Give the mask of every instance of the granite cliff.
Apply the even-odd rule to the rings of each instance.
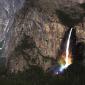
[[[28,69],[32,66],[39,66],[46,70],[57,62],[58,61],[56,61],[59,54],[60,48],[61,43],[66,30],[68,30],[70,26],[74,27],[76,28],[77,42],[85,42],[85,27],[84,10],[85,12],[84,7],[81,7],[79,2],[70,1],[62,0],[64,1],[58,0],[37,0],[26,0],[23,7],[15,14],[13,23],[10,27],[10,29],[8,33],[6,35],[6,40],[5,47],[4,56],[6,56],[6,65],[7,69],[11,72],[15,72],[16,73],[20,71],[25,71],[23,70]],[[72,24],[71,25],[67,23],[64,24],[60,19],[58,13],[58,11],[60,11],[69,17],[71,17],[66,20],[70,23],[72,22]],[[76,17],[78,22],[77,23],[70,21],[73,20],[74,22],[75,18]],[[64,18],[63,16],[62,18]],[[66,9],[68,10],[65,10]]]

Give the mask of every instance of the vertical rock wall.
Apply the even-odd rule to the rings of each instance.
[[[34,1],[32,3],[28,1],[26,2],[24,7],[17,13],[16,14],[14,21],[14,22],[8,35],[7,42],[7,48],[5,52],[5,53],[7,57],[7,69],[8,67],[9,71],[14,72],[23,71],[24,69],[28,69],[30,66],[35,65],[41,66],[44,70],[47,70],[49,67],[57,62],[56,60],[59,54],[59,51],[61,43],[62,40],[65,32],[68,28],[69,27],[64,26],[60,21],[56,13],[57,7],[58,7],[57,3],[58,4],[56,0],[53,0],[51,3],[49,0],[45,1],[38,0],[40,1],[38,2],[33,3]],[[81,41],[85,42],[84,38],[85,34],[84,27],[85,29],[84,22],[85,21],[81,22],[76,26],[77,30],[77,33],[78,41],[83,40]],[[83,22],[83,27],[82,25]],[[41,2],[43,3],[40,3]]]

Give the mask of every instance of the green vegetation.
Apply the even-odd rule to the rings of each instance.
[[[67,72],[66,72],[62,75],[60,75],[56,76],[49,73],[45,73],[42,69],[42,68],[36,66],[32,66],[30,69],[25,71],[26,72],[15,74],[11,74],[1,75],[0,80],[0,84],[3,85],[85,85],[85,77],[83,73],[82,75],[82,72],[77,69],[76,70],[75,72],[70,69],[71,70],[67,70]],[[77,71],[78,74],[76,74]]]
[[[0,57],[1,57],[4,49],[3,48],[4,40],[0,42],[0,49],[1,47],[0,52]]]
[[[4,41],[1,41],[0,44],[0,48],[2,48],[3,44]]]

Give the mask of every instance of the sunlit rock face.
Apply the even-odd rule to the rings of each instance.
[[[13,16],[16,11],[17,11],[23,6],[24,0],[12,0],[14,1],[10,0],[2,0],[4,1],[0,0],[0,42],[3,38],[4,40],[5,35],[8,31],[8,29],[12,23],[13,19]],[[11,22],[10,20],[11,18]]]
[[[33,0],[26,0],[25,4],[24,2],[24,7],[16,13],[15,18],[14,16],[14,21],[11,27],[10,26],[10,30],[7,34],[6,42],[5,55],[7,59],[7,60],[6,64],[9,71],[13,72],[24,71],[24,70],[29,68],[30,66],[35,65],[41,66],[44,70],[47,70],[49,67],[57,62],[56,60],[57,56],[58,58],[59,52],[60,47],[65,31],[69,28],[63,24],[62,23],[59,19],[56,13],[56,10],[59,9],[59,8],[64,1],[62,2],[55,0],[50,1],[48,0],[44,0],[46,1],[39,0],[38,2]],[[85,42],[84,39],[85,34],[83,29],[85,26],[83,25],[82,27],[82,23],[84,23],[84,21],[81,22],[77,24],[79,25],[76,25],[77,31],[78,40],[80,40],[79,38]],[[71,4],[70,1],[69,4]],[[67,2],[66,4],[68,4]],[[74,4],[75,6],[75,3]]]
[[[31,8],[28,4],[28,6],[25,5],[25,8],[24,8],[17,13],[14,21],[15,21],[11,29],[12,29],[10,34],[8,38],[9,42],[8,40],[8,46],[9,50],[7,51],[8,53],[8,66],[10,70],[13,69],[12,71],[16,71],[18,69],[16,67],[18,66],[19,67],[18,70],[20,70],[20,72],[22,67],[22,71],[23,69],[24,68],[28,68],[28,65],[37,65],[42,66],[45,71],[49,66],[51,66],[52,61],[51,58],[56,59],[56,55],[57,55],[60,43],[65,29],[62,28],[66,26],[64,26],[60,24],[58,19],[55,13],[53,12],[55,12],[52,7],[52,11],[45,11],[48,9],[43,10],[42,8],[41,10],[36,7]],[[22,45],[19,43],[22,43],[22,39],[24,42],[25,40],[23,40],[24,35],[24,34],[30,38],[32,38],[32,41],[30,45],[29,45],[30,40],[26,41],[28,45],[26,49],[25,50],[25,46],[23,50]],[[18,48],[22,50],[17,55],[16,54],[16,50],[15,50],[20,44],[21,46],[21,47]],[[21,56],[19,59],[18,57],[21,55],[22,55],[22,62],[25,61],[26,64],[22,63],[21,62],[21,68],[20,65],[19,65],[21,58]],[[19,61],[13,60],[13,58],[18,58],[18,59],[17,60]],[[33,47],[28,47],[31,45],[35,45],[34,44],[36,45]],[[23,55],[22,51],[25,53]],[[32,44],[32,42],[36,42],[34,43]],[[33,62],[34,59],[34,64]],[[17,62],[17,65],[16,64]]]

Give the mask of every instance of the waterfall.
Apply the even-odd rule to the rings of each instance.
[[[50,71],[48,72],[52,72],[57,75],[60,74],[62,74],[64,71],[64,69],[67,69],[70,64],[71,66],[72,62],[72,57],[71,48],[70,47],[72,43],[71,44],[71,39],[74,39],[72,38],[73,34],[72,36],[73,32],[73,29],[75,28],[70,28],[70,29],[67,36],[65,36],[66,39],[66,43],[63,42],[65,46],[64,48],[65,48],[63,52],[60,56],[61,57],[59,61],[59,64],[55,66],[54,66],[48,70]],[[63,63],[63,61],[64,61],[64,62]]]
[[[70,65],[69,60],[69,53],[70,41],[72,33],[73,28],[71,28],[69,32],[68,38],[67,39],[66,46],[65,55],[66,53],[65,58],[65,65],[61,65],[60,70],[61,71],[62,71],[68,67]]]
[[[66,61],[65,67],[68,67],[69,63],[68,62],[69,52],[70,40],[73,28],[71,28],[69,34],[66,46],[66,56],[65,63]]]

